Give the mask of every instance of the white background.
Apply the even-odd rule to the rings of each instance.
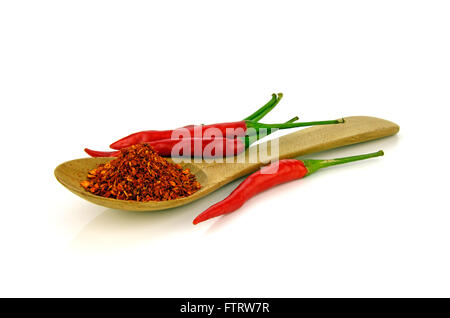
[[[1,129],[0,296],[260,296],[343,296],[450,296],[449,150],[450,68],[450,3],[446,1],[189,1],[2,1],[0,5],[0,81]],[[377,116],[399,123],[402,131],[394,137],[308,156],[322,159],[385,149],[385,157],[328,169],[306,179],[282,185],[252,199],[240,211],[193,227],[191,220],[210,205],[226,197],[242,179],[190,205],[168,211],[140,213],[113,210],[91,204],[67,191],[53,176],[54,167],[65,161],[86,156],[82,148],[106,149],[111,142],[135,130],[172,128],[194,123],[210,123],[243,119],[280,90],[286,96],[264,122],[280,122],[299,114],[304,121],[355,115]]]

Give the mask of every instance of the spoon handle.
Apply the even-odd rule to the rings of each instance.
[[[280,159],[292,158],[307,154],[314,153],[326,150],[386,137],[396,134],[399,130],[399,126],[392,122],[374,117],[360,116],[348,117],[343,119],[346,121],[342,124],[338,124],[313,127],[301,130],[297,132],[283,136],[279,140],[279,155]]]
[[[232,164],[201,164],[202,168],[206,170],[211,179],[219,183],[213,185],[214,189],[237,178],[250,173],[272,160],[293,158],[308,154],[364,142],[389,136],[396,134],[399,130],[399,126],[392,122],[386,120],[373,117],[363,116],[344,117],[344,123],[311,127],[297,131],[281,137],[278,140],[278,146],[271,141],[269,141],[250,147],[245,155],[245,161]]]

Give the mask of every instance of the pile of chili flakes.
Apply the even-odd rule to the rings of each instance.
[[[190,173],[189,169],[184,169],[178,164],[169,163],[167,160],[157,154],[151,146],[147,144],[137,144],[121,150],[117,158],[105,164],[100,165],[95,169],[89,171],[87,180],[81,182],[81,186],[93,194],[105,197],[123,200],[148,201],[162,201],[175,199],[188,196],[199,190],[201,186],[194,175]]]

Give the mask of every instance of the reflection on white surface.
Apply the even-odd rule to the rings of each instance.
[[[195,226],[191,223],[195,217],[211,205],[227,196],[241,181],[241,178],[214,192],[207,196],[191,203],[183,206],[161,211],[138,212],[107,209],[87,224],[78,234],[71,244],[71,248],[80,251],[105,251],[151,243],[152,241],[168,239],[172,236],[187,235],[191,233],[200,233],[204,231],[205,226]]]

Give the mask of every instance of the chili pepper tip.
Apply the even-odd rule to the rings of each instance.
[[[194,219],[192,223],[194,224],[192,225],[197,225],[197,224],[202,222],[205,220],[200,220],[198,217]]]

